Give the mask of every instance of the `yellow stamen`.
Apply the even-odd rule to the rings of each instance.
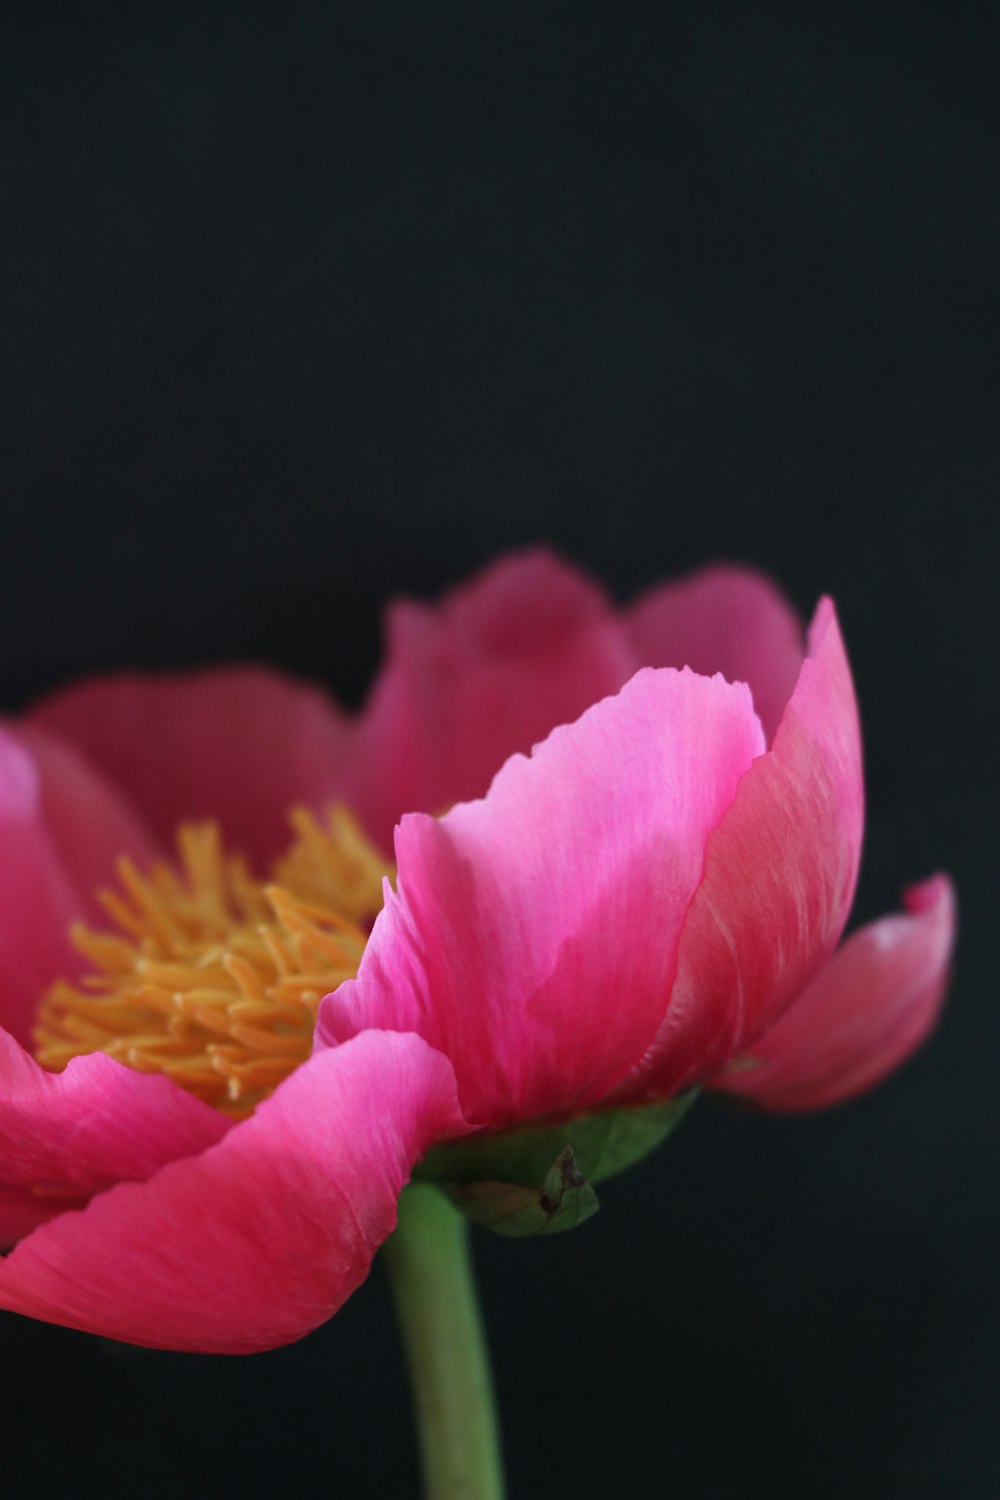
[[[99,1050],[140,1071],[164,1073],[182,1087],[236,1118],[244,1117],[310,1054],[317,1009],[323,996],[357,971],[370,925],[382,903],[382,880],[389,870],[345,809],[333,808],[324,827],[304,808],[290,814],[297,840],[275,867],[276,884],[257,883],[240,857],[224,854],[215,824],[183,825],[178,834],[179,868],[160,865],[143,876],[127,858],[119,861],[120,892],[100,892],[100,900],[120,932],[98,932],[76,923],[70,936],[93,967],[78,986],[59,981],[42,998],[36,1035],[36,1055],[44,1067],[60,1071],[74,1056]]]

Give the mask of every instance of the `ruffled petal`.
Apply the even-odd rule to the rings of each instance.
[[[98,1052],[73,1059],[62,1074],[47,1073],[9,1036],[0,1031],[0,1247],[12,1244],[32,1227],[122,1180],[143,1181],[168,1162],[201,1151],[221,1139],[233,1122],[163,1077],[139,1073]]]
[[[390,892],[366,949],[357,980],[344,985],[320,1008],[318,1042],[334,1044],[371,1025],[419,1033],[454,1061],[465,1114],[486,1127],[583,1106],[603,1093],[648,1045],[664,1012],[686,910],[701,877],[706,838],[734,798],[738,782],[764,744],[747,688],[683,672],[646,670],[571,726],[559,728],[528,759],[516,755],[501,769],[484,801],[458,805],[440,821],[418,815],[404,818],[397,833],[398,894]]]
[[[58,692],[36,706],[29,721],[73,743],[132,799],[162,842],[170,845],[180,820],[216,818],[231,846],[243,851],[261,870],[289,843],[288,808],[297,801],[316,806],[345,794],[344,770],[350,737],[350,727],[321,689],[267,669],[246,666],[154,675],[125,673],[91,679]]]
[[[373,836],[385,848],[391,848],[393,826],[408,810],[440,813],[455,802],[483,795],[496,771],[513,752],[526,752],[555,726],[576,719],[589,705],[618,690],[640,665],[602,591],[572,567],[542,549],[506,557],[434,607],[406,601],[393,605],[387,619],[387,658],[360,723],[352,775],[352,803]]]
[[[144,1183],[124,1183],[36,1229],[0,1265],[0,1306],[32,1317],[142,1345],[198,1352],[246,1353],[294,1342],[331,1316],[365,1277],[373,1255],[395,1225],[398,1195],[415,1161],[435,1138],[461,1129],[450,1064],[413,1036],[369,1034],[340,1049],[318,1053],[286,1080],[252,1117],[234,1127],[218,1145],[165,1167]]]
[[[688,914],[681,941],[676,981],[663,1025],[651,1051],[619,1091],[619,1098],[633,1100],[662,1098],[714,1073],[772,1023],[831,955],[848,916],[856,882],[863,828],[863,793],[860,735],[851,676],[832,602],[822,600],[810,631],[810,650],[770,751],[756,762],[742,782],[734,802],[708,841],[704,878]]]
[[[947,986],[956,925],[954,888],[945,876],[937,876],[904,892],[905,913],[888,916],[853,933],[783,1017],[726,1070],[711,1081],[711,1086],[775,1111],[817,1110],[850,1098],[874,1085],[902,1063],[928,1035],[938,1016]]]
[[[804,652],[803,622],[772,581],[756,571],[732,565],[714,565],[647,593],[630,607],[625,618],[639,661],[654,666],[688,667],[707,676],[719,670],[729,680],[749,683],[756,708],[770,743],[795,685]]]

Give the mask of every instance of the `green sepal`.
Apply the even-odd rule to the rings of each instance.
[[[576,1227],[597,1211],[599,1202],[593,1188],[580,1171],[571,1146],[566,1146],[551,1164],[539,1185],[533,1188],[516,1183],[483,1180],[444,1183],[444,1190],[455,1205],[472,1221],[503,1236],[515,1238],[562,1232]]]
[[[589,1183],[606,1180],[636,1163],[664,1141],[692,1104],[699,1091],[694,1090],[658,1104],[606,1110],[553,1123],[543,1122],[506,1131],[472,1136],[433,1148],[415,1170],[414,1179],[448,1184],[497,1183],[523,1186],[534,1191],[566,1147],[571,1147],[579,1170]]]

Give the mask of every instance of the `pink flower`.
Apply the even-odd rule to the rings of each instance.
[[[907,894],[907,914],[886,917],[838,945],[853,895],[863,826],[860,748],[852,685],[832,604],[819,605],[804,662],[799,621],[769,583],[739,568],[712,568],[615,613],[594,585],[543,552],[504,561],[435,608],[399,603],[389,615],[388,657],[363,714],[349,720],[316,689],[259,669],[218,669],[158,678],[127,675],[87,681],[52,697],[0,737],[0,969],[7,1036],[0,1033],[0,1238],[19,1245],[0,1267],[0,1306],[150,1346],[241,1352],[289,1342],[328,1318],[364,1278],[374,1252],[394,1226],[397,1197],[414,1164],[435,1142],[519,1123],[665,1099],[699,1082],[777,1109],[820,1107],[864,1089],[900,1063],[932,1026],[944,992],[955,917],[950,885],[939,876]],[[93,899],[121,853],[148,867],[182,819],[212,817],[262,875],[286,845],[289,807],[345,802],[387,854],[394,825],[398,873],[352,979],[333,987],[319,1011],[315,1049],[248,1117],[235,1120],[187,1090],[201,1063],[185,1058],[171,1077],[153,1070],[146,1038],[132,1038],[134,1067],[94,1050],[49,1073],[30,1054],[40,995],[57,976],[78,977],[83,963],[66,938],[72,918],[106,923]],[[93,1001],[72,1013],[85,1047]]]

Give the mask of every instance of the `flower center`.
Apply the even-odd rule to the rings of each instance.
[[[237,1119],[244,1117],[310,1054],[317,1009],[323,996],[357,971],[372,920],[382,905],[381,881],[389,869],[344,808],[334,808],[323,825],[302,808],[290,814],[296,841],[274,868],[274,884],[256,882],[242,858],[224,853],[215,824],[185,824],[178,831],[178,866],[157,865],[144,877],[126,857],[118,862],[120,891],[102,891],[99,897],[118,931],[97,931],[75,923],[70,936],[93,967],[78,986],[60,980],[42,999],[36,1031],[36,1057],[43,1066],[58,1072],[75,1056],[101,1050],[138,1071],[164,1073],[180,1086]]]

